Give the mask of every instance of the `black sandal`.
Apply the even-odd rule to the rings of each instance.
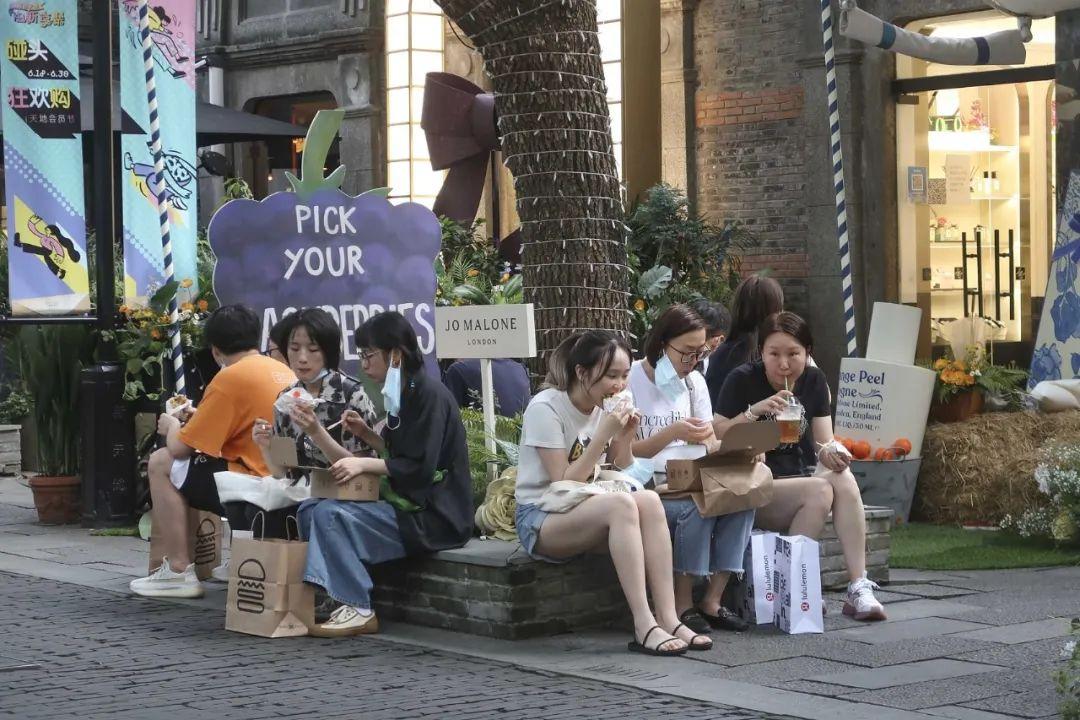
[[[704,635],[708,635],[712,628],[697,608],[691,607],[684,612],[679,616],[679,620],[695,633]]]
[[[704,634],[695,633],[687,645],[688,649],[694,651],[710,651],[713,647],[713,640]],[[673,629],[672,635],[678,637],[676,634],[680,628],[684,627],[692,631],[694,629],[684,623],[681,623]],[[703,643],[700,644],[695,642],[699,638],[703,638],[707,640],[707,644]]]
[[[676,649],[662,650],[659,647],[673,641],[685,642],[680,639],[675,637],[661,642],[655,647],[651,648],[647,646],[648,639],[654,631],[659,630],[664,631],[657,625],[651,628],[646,634],[641,642],[633,641],[628,644],[628,651],[654,656],[671,657],[683,655],[688,651],[686,647]]]

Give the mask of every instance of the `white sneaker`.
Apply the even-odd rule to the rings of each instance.
[[[373,611],[364,611],[351,606],[343,605],[333,612],[327,622],[310,629],[310,635],[327,638],[376,633],[379,628],[377,619]]]
[[[161,566],[149,576],[131,581],[129,586],[132,592],[140,596],[149,597],[196,598],[202,597],[204,593],[201,583],[198,581],[193,564],[189,564],[182,573],[177,573],[171,570],[168,559],[163,556]]]
[[[845,603],[842,611],[844,615],[852,617],[857,620],[886,620],[886,614],[883,606],[876,598],[872,591],[881,589],[878,585],[864,576],[864,577],[850,583],[847,590]]]
[[[211,574],[212,581],[216,582],[227,583],[229,580],[229,560],[224,560],[220,565],[212,569]]]

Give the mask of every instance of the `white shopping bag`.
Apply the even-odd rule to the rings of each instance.
[[[776,532],[754,531],[744,553],[744,562],[745,582],[741,585],[742,595],[738,607],[739,615],[747,622],[753,624],[773,624],[774,611],[773,570]]]
[[[820,578],[819,545],[815,540],[802,536],[776,536],[775,541],[773,590],[775,594],[774,625],[787,634],[824,633],[822,598]]]

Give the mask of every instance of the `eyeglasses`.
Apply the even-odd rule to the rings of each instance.
[[[275,347],[270,347],[259,354],[268,357],[272,357],[274,353],[279,351],[279,348]]]
[[[376,350],[375,351],[365,352],[367,353],[361,352],[360,355],[360,359],[362,364],[369,364],[372,360],[376,356],[380,355],[380,351]]]
[[[702,360],[710,354],[710,349],[706,346],[694,351],[686,351],[676,347],[670,346],[674,350],[680,354],[681,361],[685,364],[695,364]]]

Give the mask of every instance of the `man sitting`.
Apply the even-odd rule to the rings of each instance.
[[[505,417],[513,417],[523,412],[531,397],[529,377],[525,368],[519,361],[508,359],[494,359],[492,363],[493,389],[495,394],[495,413]],[[451,392],[460,408],[470,407],[481,410],[481,362],[475,358],[455,361],[443,374],[443,383]]]
[[[158,420],[158,433],[166,438],[166,446],[152,453],[148,470],[152,499],[153,525],[165,548],[161,566],[147,577],[134,580],[129,585],[134,594],[152,597],[202,597],[203,591],[189,553],[187,516],[189,507],[224,515],[213,473],[228,470],[262,477],[269,474],[258,446],[253,442],[252,433],[255,419],[273,417],[273,405],[280,391],[297,381],[289,367],[259,353],[260,321],[252,310],[239,304],[218,308],[207,321],[203,334],[216,362],[223,368],[210,382],[196,411],[185,426],[175,417],[163,413]]]

